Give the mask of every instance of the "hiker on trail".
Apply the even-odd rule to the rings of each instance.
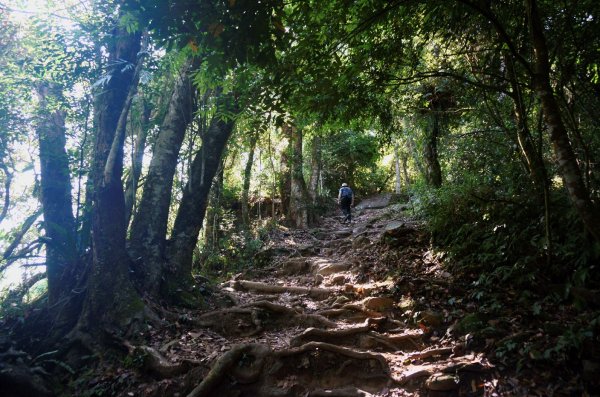
[[[342,211],[345,216],[342,223],[346,223],[347,222],[351,223],[351,206],[354,206],[354,194],[352,190],[347,183],[342,183],[341,187],[339,190],[338,197],[337,201]]]

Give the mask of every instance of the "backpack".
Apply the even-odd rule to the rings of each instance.
[[[352,196],[352,190],[348,187],[342,187],[340,190],[340,197],[343,198],[351,198]]]

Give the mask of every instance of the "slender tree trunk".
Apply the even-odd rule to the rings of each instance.
[[[551,141],[560,172],[569,196],[581,219],[586,228],[596,240],[600,242],[600,217],[598,209],[591,200],[585,184],[565,126],[561,117],[560,108],[555,97],[550,81],[550,64],[543,24],[537,6],[536,0],[524,0],[526,5],[530,31],[534,48],[535,65],[534,84],[537,94],[540,98],[544,116],[544,120],[549,131]]]
[[[311,162],[311,172],[308,190],[311,200],[312,204],[316,204],[318,196],[318,191],[322,165],[321,152],[321,136],[315,136],[312,141]]]
[[[41,200],[43,208],[46,245],[46,265],[48,281],[49,304],[54,305],[65,290],[70,290],[71,284],[67,279],[61,280],[65,276],[72,273],[70,268],[77,265],[77,249],[75,233],[75,221],[72,210],[72,191],[69,167],[69,162],[65,147],[66,143],[65,112],[59,108],[59,104],[61,93],[60,88],[53,84],[43,82],[38,84],[37,92],[39,100],[38,121],[36,128],[39,142],[39,149],[41,172]]]
[[[97,130],[95,138],[92,168],[93,188],[92,231],[93,261],[87,285],[87,294],[79,324],[79,328],[90,333],[96,334],[107,327],[121,329],[128,327],[135,318],[142,315],[144,306],[130,279],[130,262],[126,247],[126,233],[125,204],[122,180],[123,164],[123,143],[122,139],[114,144],[119,120],[122,114],[134,75],[132,68],[123,68],[121,61],[136,64],[136,56],[140,49],[140,34],[127,34],[124,28],[115,28],[107,48],[109,56],[108,65],[119,65],[109,70],[112,76],[97,97],[95,105],[96,125]],[[108,163],[111,148],[117,148],[112,152],[113,159]]]
[[[430,125],[426,132],[426,139],[424,149],[424,158],[426,165],[425,170],[426,174],[425,175],[427,183],[431,186],[436,187],[440,187],[442,184],[442,175],[438,155],[438,139],[440,131],[440,116],[438,110],[434,109],[430,117]]]
[[[403,127],[403,131],[405,131],[405,135],[407,138],[407,146],[415,163],[415,165],[420,175],[426,175],[426,167],[423,163],[423,156],[419,155],[418,146],[415,142],[412,136],[409,132],[409,124],[407,118],[402,120]]]
[[[219,99],[218,109],[202,139],[202,146],[192,162],[190,178],[186,185],[179,209],[177,213],[168,250],[168,271],[164,274],[165,280],[164,294],[170,298],[174,298],[174,293],[178,290],[186,290],[191,281],[191,277],[193,254],[206,213],[209,192],[228,140],[234,127],[234,121],[230,119],[224,119],[218,115],[225,112],[236,112],[237,108],[233,98],[229,96]]]
[[[131,226],[131,251],[134,258],[137,278],[141,281],[145,292],[151,295],[155,295],[159,292],[162,269],[165,257],[167,226],[173,186],[174,175],[176,171],[179,153],[185,136],[185,131],[192,120],[195,109],[193,98],[193,90],[189,75],[191,63],[186,63],[183,67],[173,89],[167,113],[163,121],[154,146],[154,152],[145,181],[142,196]]]
[[[243,224],[246,228],[250,225],[249,208],[249,192],[252,172],[252,168],[254,160],[254,154],[257,141],[259,136],[258,131],[252,132],[250,139],[250,143],[248,155],[248,159],[245,166],[242,193],[241,200],[242,220]]]
[[[521,152],[521,156],[528,169],[530,177],[538,193],[539,201],[544,208],[545,232],[547,256],[548,260],[550,259],[552,242],[549,216],[550,212],[549,204],[550,202],[550,182],[548,177],[547,170],[542,157],[541,150],[537,148],[529,128],[525,104],[523,98],[523,92],[518,82],[515,68],[514,61],[507,53],[504,58],[507,69],[508,79],[511,85],[514,106],[513,113],[517,129],[516,140]]]
[[[126,220],[129,225],[134,207],[137,190],[141,174],[144,152],[146,147],[146,143],[148,132],[148,125],[151,109],[141,96],[139,103],[140,116],[138,120],[131,120],[131,129],[135,138],[134,151],[133,153],[131,170],[126,181],[125,186]]]
[[[527,120],[527,116],[521,88],[518,83],[513,62],[514,61],[505,55],[505,62],[507,69],[507,76],[512,88],[514,106],[513,113],[517,130],[516,140],[534,185],[542,192],[548,190],[548,180],[546,168],[533,140]]]
[[[291,180],[291,172],[290,161],[292,150],[292,140],[290,135],[289,137],[290,130],[286,129],[286,126],[282,126],[282,131],[284,138],[288,140],[288,145],[281,154],[280,161],[279,160],[278,185],[279,194],[281,201],[281,214],[288,220],[290,216],[290,202]]]
[[[309,224],[309,215],[308,206],[310,201],[306,185],[303,174],[303,157],[302,153],[303,145],[303,137],[302,130],[292,125],[285,126],[290,129],[289,134],[292,140],[292,149],[293,147],[292,158],[291,186],[290,195],[290,218],[297,228],[307,228]]]
[[[404,177],[406,189],[408,190],[410,188],[411,182],[408,173],[408,168],[407,164],[408,160],[408,156],[404,153],[401,154],[402,169]]]
[[[401,173],[400,162],[398,144],[395,140],[394,143],[394,155],[395,177],[395,190],[396,194],[401,194],[402,190]]]
[[[225,166],[224,161],[221,161],[210,191],[209,201],[204,229],[204,238],[207,246],[210,246],[212,250],[219,249],[220,229],[220,215],[221,199],[224,177],[224,172]]]

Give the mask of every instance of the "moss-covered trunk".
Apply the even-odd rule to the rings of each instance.
[[[91,193],[93,202],[92,215],[92,241],[93,253],[92,264],[87,285],[87,293],[79,324],[82,330],[94,334],[107,328],[120,332],[131,323],[132,319],[142,314],[144,306],[130,279],[130,262],[126,247],[126,227],[124,194],[122,181],[123,165],[123,138],[114,144],[119,119],[123,118],[123,113],[134,76],[133,68],[123,68],[121,62],[136,63],[136,57],[140,49],[140,34],[127,34],[123,28],[115,28],[112,33],[113,39],[107,44],[109,56],[107,65],[115,65],[109,71],[111,78],[98,94],[95,103],[96,127],[92,167],[93,189]],[[118,150],[113,152],[114,158],[107,170],[109,155],[113,146]]]
[[[46,265],[48,281],[49,303],[52,305],[56,303],[61,295],[72,288],[75,276],[73,267],[77,265],[77,253],[75,231],[75,221],[72,210],[71,185],[68,156],[66,152],[65,119],[65,111],[61,109],[60,98],[62,94],[59,87],[51,83],[41,82],[36,87],[39,100],[36,130],[38,136],[41,174],[41,199],[43,210],[46,247]]]

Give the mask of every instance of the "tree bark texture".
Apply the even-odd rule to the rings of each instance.
[[[193,89],[189,76],[191,63],[185,63],[177,79],[171,96],[167,113],[163,121],[154,146],[153,155],[145,181],[142,196],[131,226],[131,252],[135,261],[136,277],[140,280],[146,292],[152,295],[159,292],[161,273],[165,258],[165,252],[168,218],[172,192],[174,175],[176,171],[179,153],[184,139],[186,130],[192,120],[195,109],[193,98]]]
[[[213,179],[213,183],[210,192],[205,225],[204,238],[207,246],[210,246],[213,250],[219,248],[220,230],[220,214],[221,200],[224,178],[224,161],[222,161],[218,168],[216,175]]]
[[[259,135],[258,131],[253,131],[250,140],[248,152],[248,158],[245,166],[242,193],[241,199],[242,221],[245,227],[248,227],[250,223],[249,210],[249,193],[254,156],[255,150]]]
[[[134,150],[133,152],[131,170],[127,178],[125,185],[125,199],[127,224],[129,224],[135,205],[136,194],[140,179],[144,153],[146,147],[146,143],[148,132],[148,124],[150,117],[151,109],[141,96],[137,104],[139,112],[139,119],[132,120],[133,112],[130,116],[130,122],[132,134],[135,138]]]
[[[44,226],[46,242],[46,265],[48,281],[49,304],[55,304],[63,291],[70,289],[70,284],[66,278],[62,284],[61,279],[70,273],[65,270],[76,265],[77,261],[77,251],[75,231],[75,221],[72,210],[72,188],[70,179],[69,162],[65,147],[66,143],[65,112],[60,109],[59,102],[62,94],[59,87],[51,83],[42,82],[36,87],[39,103],[36,131],[38,136],[41,173],[41,199],[44,217]]]
[[[410,187],[411,182],[409,177],[407,164],[408,162],[408,155],[403,152],[401,155],[402,170],[403,172],[406,189],[408,190]]]
[[[426,174],[425,175],[427,183],[431,186],[436,187],[440,187],[442,184],[442,175],[438,155],[438,139],[440,132],[440,116],[439,111],[434,109],[429,118],[429,125],[426,131],[426,134],[424,148],[424,158],[426,165],[425,170]]]
[[[202,145],[192,162],[190,179],[186,184],[180,206],[177,213],[168,250],[168,258],[169,268],[165,274],[166,286],[165,293],[170,297],[174,291],[180,288],[185,288],[191,277],[193,254],[206,213],[209,192],[228,140],[234,127],[234,120],[223,118],[220,114],[223,110],[237,113],[237,107],[231,95],[219,99],[216,113],[202,139]]]
[[[397,142],[394,142],[394,155],[395,177],[395,190],[396,194],[400,194],[402,190],[401,173],[400,162],[398,144]]]
[[[308,208],[310,201],[306,185],[303,174],[303,156],[302,152],[303,146],[303,135],[302,130],[292,125],[286,125],[283,127],[290,130],[286,135],[291,136],[292,148],[292,161],[290,199],[290,219],[297,228],[307,228],[309,224],[309,212]]]
[[[308,189],[309,195],[313,204],[316,204],[318,196],[318,191],[322,168],[321,147],[321,136],[315,136],[312,141],[311,158],[311,172]]]
[[[513,112],[517,131],[516,142],[519,146],[522,157],[526,165],[533,183],[541,193],[546,194],[549,187],[546,167],[534,142],[529,127],[527,120],[527,112],[523,98],[523,94],[518,82],[514,65],[514,61],[508,55],[504,57],[507,70],[507,77],[511,85],[512,95],[514,106]]]
[[[545,122],[548,129],[553,149],[560,172],[569,196],[582,221],[586,228],[596,240],[600,242],[600,216],[597,208],[591,200],[583,178],[565,126],[561,116],[561,112],[550,81],[550,62],[543,24],[537,5],[536,0],[525,0],[530,32],[534,49],[535,66],[534,73],[534,84],[537,94],[540,98]]]
[[[289,218],[290,214],[290,202],[291,180],[291,164],[292,142],[290,135],[284,135],[290,132],[284,128],[281,128],[285,139],[287,139],[288,145],[281,154],[279,163],[278,182],[278,188],[281,201],[281,213],[285,218]]]
[[[106,327],[114,327],[122,329],[130,325],[133,318],[142,313],[143,305],[130,279],[130,262],[126,247],[126,227],[124,194],[122,181],[123,163],[123,141],[119,142],[111,169],[106,171],[106,166],[116,133],[119,117],[121,116],[134,74],[133,68],[124,68],[122,62],[136,64],[136,56],[140,49],[140,34],[127,34],[123,28],[115,28],[112,33],[112,39],[108,44],[108,65],[115,65],[108,71],[112,77],[97,95],[95,104],[96,128],[92,167],[93,188],[92,195],[92,248],[93,258],[86,299],[79,325],[85,331],[94,333]]]

